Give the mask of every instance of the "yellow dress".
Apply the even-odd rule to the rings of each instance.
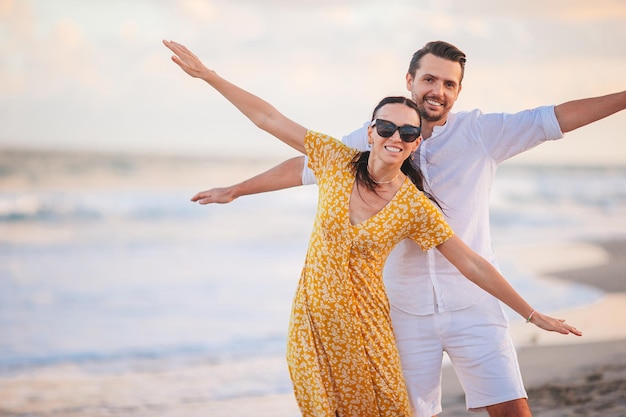
[[[392,248],[403,238],[412,238],[425,250],[442,243],[453,234],[438,210],[407,178],[392,200],[377,214],[357,225],[351,225],[348,212],[349,200],[355,179],[349,163],[357,152],[331,137],[308,131],[305,141],[310,166],[316,174],[319,189],[318,210],[304,265],[292,308],[287,349],[287,359],[297,401],[303,416],[332,417],[411,417],[412,413],[402,374],[390,318],[389,306],[382,278],[384,262]]]

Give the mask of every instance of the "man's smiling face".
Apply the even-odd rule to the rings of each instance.
[[[423,121],[432,123],[436,125],[444,125],[448,114],[456,101],[461,90],[461,85],[462,69],[459,63],[440,58],[431,54],[427,54],[419,61],[419,66],[413,75],[407,73],[407,88],[411,93],[413,99],[417,104],[422,115]]]

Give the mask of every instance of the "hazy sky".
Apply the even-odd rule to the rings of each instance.
[[[406,94],[404,78],[411,54],[428,41],[439,39],[454,43],[468,55],[464,89],[455,107],[457,111],[480,107],[483,111],[515,111],[544,104],[555,104],[572,99],[615,92],[626,88],[626,0],[536,0],[518,1],[486,0],[461,1],[363,0],[0,0],[0,146],[52,149],[72,149],[208,155],[297,155],[289,148],[256,129],[207,85],[184,74],[169,58],[171,54],[160,42],[164,37],[184,43],[220,74],[257,94],[306,127],[341,137],[363,124],[379,99],[390,94]],[[517,159],[521,161],[557,161],[561,163],[626,162],[626,111],[567,135],[566,143],[544,145]]]

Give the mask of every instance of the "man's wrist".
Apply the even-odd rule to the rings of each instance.
[[[227,193],[228,196],[231,201],[238,198],[243,195],[245,195],[243,183],[239,183],[228,187],[226,187]]]

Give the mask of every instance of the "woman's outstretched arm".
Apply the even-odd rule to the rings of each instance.
[[[519,295],[499,272],[487,261],[466,245],[460,238],[455,235],[439,246],[437,248],[464,276],[506,304],[528,321],[547,331],[553,331],[565,334],[571,333],[580,336],[583,332],[568,324],[564,320],[553,318],[536,311]]]
[[[258,97],[244,90],[221,77],[213,70],[206,67],[199,58],[184,46],[175,42],[163,40],[164,45],[174,53],[172,59],[184,71],[192,77],[202,79],[214,88],[235,106],[258,127],[274,136],[300,152],[305,153],[304,140],[306,133],[306,128],[296,123],[282,114],[270,104]]]

